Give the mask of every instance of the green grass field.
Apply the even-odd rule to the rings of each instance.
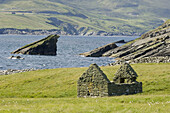
[[[72,113],[88,113],[92,112],[103,113],[113,113],[117,112],[124,113],[170,113],[170,63],[166,63],[164,64],[136,64],[132,65],[132,66],[139,76],[137,80],[143,83],[143,93],[139,94],[132,95],[126,96],[118,96],[99,98],[77,98],[77,92],[76,87],[78,79],[81,75],[87,68],[62,68],[54,69],[40,70],[10,75],[4,75],[0,76],[0,112],[5,113],[10,113],[27,112],[31,113],[35,112],[42,113],[49,113],[53,112],[55,113],[59,112]],[[111,67],[101,67],[104,72],[108,77],[111,81],[119,66],[115,66]]]
[[[98,98],[33,98],[35,99],[29,98],[10,98],[0,99],[0,112],[5,113],[16,113],[20,112],[39,113],[64,113],[62,112],[69,113],[169,113],[170,111],[170,97],[167,95],[136,95],[138,96],[132,95],[134,96],[122,96],[118,97]]]

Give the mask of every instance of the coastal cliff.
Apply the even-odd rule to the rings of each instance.
[[[35,42],[27,45],[16,50],[10,53],[13,54],[21,54],[19,53],[23,54],[36,55],[56,55],[57,47],[56,42],[57,44],[58,38],[61,36],[55,35],[49,35],[49,36],[45,38]]]

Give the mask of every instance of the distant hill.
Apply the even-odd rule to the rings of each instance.
[[[155,28],[162,24],[165,21],[170,18],[170,6],[169,8],[170,1],[168,0],[123,0],[78,0],[0,0],[0,34],[45,34],[56,33],[66,35],[110,35],[108,36],[115,35],[140,35],[147,31]]]

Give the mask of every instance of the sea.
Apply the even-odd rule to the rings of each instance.
[[[99,36],[60,36],[57,43],[57,55],[55,56],[35,55],[25,55],[19,54],[23,59],[9,59],[10,56],[12,56],[11,52],[23,46],[31,43],[46,37],[45,35],[39,35],[41,36],[33,35],[0,35],[0,70],[15,69],[47,69],[60,68],[81,67],[88,67],[90,64],[95,63],[100,66],[104,66],[115,61],[115,58],[103,57],[85,57],[78,55],[81,53],[87,52],[92,50],[96,48],[110,43],[124,39],[126,41],[134,40],[135,39],[139,37],[140,36],[114,36],[110,37],[104,36],[105,37]],[[122,43],[118,43],[120,44],[116,44],[119,46],[123,45]],[[18,56],[19,55],[14,55],[14,56]]]

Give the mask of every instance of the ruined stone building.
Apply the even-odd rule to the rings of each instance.
[[[111,82],[99,67],[95,64],[90,65],[89,69],[84,73],[82,75],[78,80],[77,85],[77,96],[80,97],[98,97],[111,96],[122,95],[126,95],[140,93],[142,92],[142,84],[141,82],[137,82],[136,79],[138,77],[136,73],[130,65],[126,63],[124,63],[120,68],[115,75],[114,79],[113,77],[113,82]]]

